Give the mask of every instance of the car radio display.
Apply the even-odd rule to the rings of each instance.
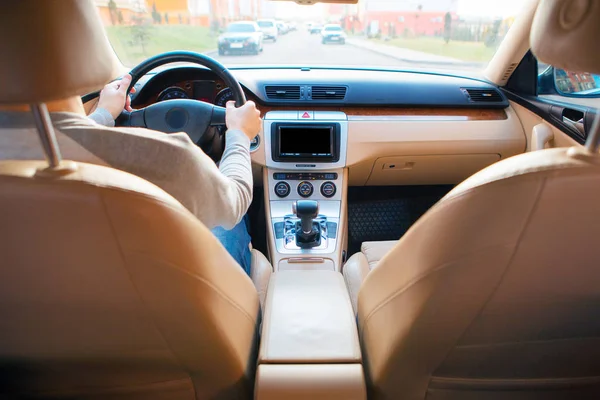
[[[279,129],[279,157],[324,157],[328,158],[332,157],[333,145],[333,128],[328,126],[324,127],[291,127],[281,126]]]

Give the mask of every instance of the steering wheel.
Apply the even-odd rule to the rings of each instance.
[[[124,112],[117,120],[118,126],[142,127],[168,133],[181,132],[187,133],[193,142],[201,146],[206,145],[214,140],[215,130],[210,128],[225,125],[225,108],[198,100],[188,99],[172,99],[159,102],[132,112]],[[130,71],[132,78],[129,90],[145,75],[152,70],[162,65],[175,62],[189,62],[201,65],[209,69],[225,82],[232,92],[237,108],[246,103],[245,95],[239,83],[233,76],[226,67],[209,56],[194,52],[186,51],[173,51],[157,55],[144,61]]]

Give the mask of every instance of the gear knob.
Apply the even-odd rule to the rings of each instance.
[[[319,209],[319,205],[317,201],[311,200],[297,200],[292,206],[293,213],[301,220],[302,229],[303,233],[308,234],[312,232],[313,224],[313,219],[318,216]]]

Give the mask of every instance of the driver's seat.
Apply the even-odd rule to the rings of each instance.
[[[31,398],[36,397],[103,398],[252,399],[260,311],[259,296],[252,281],[203,224],[167,193],[137,176],[102,166],[60,160],[43,101],[65,98],[102,84],[112,77],[110,53],[105,38],[89,27],[98,24],[92,2],[75,1],[25,2],[31,6],[33,22],[55,30],[40,38],[40,55],[34,54],[31,35],[18,43],[25,47],[21,53],[6,57],[6,37],[0,46],[0,71],[10,71],[5,63],[22,63],[22,74],[0,77],[0,103],[33,103],[43,144],[49,161],[0,161],[0,385],[0,398]],[[270,265],[255,251],[253,269],[270,274]],[[60,13],[47,12],[48,4],[60,4]],[[35,68],[27,58],[47,58]]]

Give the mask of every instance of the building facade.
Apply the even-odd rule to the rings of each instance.
[[[444,20],[446,13],[450,13],[453,20],[457,19],[458,1],[454,0],[361,0],[357,6],[332,5],[328,11],[333,15],[340,14],[340,19],[347,29],[358,31],[366,31],[370,29],[374,29],[384,36],[402,35],[407,36],[427,36],[442,35],[444,30]]]
[[[255,19],[260,17],[263,0],[146,0],[148,9],[154,10],[164,17],[161,23],[167,23],[172,24],[181,23],[194,25],[220,27],[229,22],[238,20]],[[164,18],[165,13],[169,18]]]

